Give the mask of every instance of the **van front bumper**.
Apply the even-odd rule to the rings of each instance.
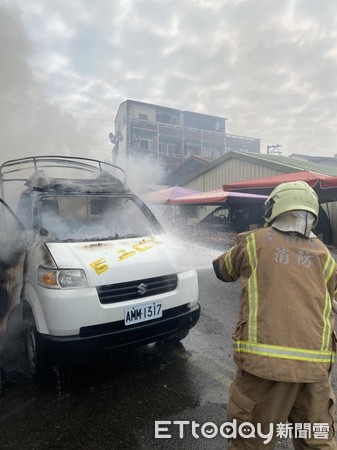
[[[125,326],[123,321],[114,322],[86,327],[80,329],[80,334],[75,336],[54,336],[38,333],[38,338],[40,342],[41,348],[49,364],[58,365],[68,365],[87,361],[92,357],[102,352],[126,346],[139,346],[182,335],[197,324],[200,316],[200,306],[197,304],[190,308],[186,305],[173,308],[164,311],[162,317],[151,321],[142,322],[138,324]]]

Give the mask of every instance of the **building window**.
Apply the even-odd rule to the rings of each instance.
[[[159,153],[167,155],[181,155],[181,147],[171,143],[160,143],[159,146]]]
[[[141,140],[139,141],[140,147],[140,149],[144,152],[148,152],[149,148],[149,142],[145,140]]]
[[[182,154],[181,145],[181,141],[172,137],[168,136],[159,136],[159,153],[163,154],[164,155],[170,155],[179,156]]]
[[[159,153],[166,155],[177,155],[181,156],[182,152],[181,142],[178,140],[168,136],[160,136],[159,139]]]
[[[186,156],[197,155],[201,155],[201,142],[195,141],[185,141],[185,154]]]
[[[179,112],[176,112],[172,110],[162,109],[164,108],[158,108],[156,111],[156,120],[157,122],[169,124],[174,125],[179,125]]]
[[[148,119],[148,118],[147,114],[145,114],[139,113],[138,116],[139,119],[142,120],[143,120],[147,121]]]
[[[198,113],[188,112],[184,112],[184,127],[202,130],[206,130],[214,132],[223,133],[225,132],[225,119],[215,116],[211,116]]]

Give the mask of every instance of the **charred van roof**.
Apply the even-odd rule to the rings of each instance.
[[[107,162],[90,158],[78,157],[47,155],[49,156],[32,156],[8,161],[0,166],[0,197],[5,200],[5,186],[9,188],[9,183],[13,184],[22,183],[21,192],[24,190],[24,187],[28,188],[26,192],[41,192],[61,194],[68,194],[95,193],[99,194],[110,193],[118,194],[121,193],[131,193],[126,183],[126,176],[124,170],[120,167]]]
[[[31,190],[43,192],[64,193],[103,193],[130,193],[130,190],[117,178],[107,172],[100,172],[96,178],[84,179],[57,178],[48,176],[47,172],[39,170],[41,171],[34,172],[30,178],[26,181],[25,185]]]

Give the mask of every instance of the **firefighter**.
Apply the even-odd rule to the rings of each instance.
[[[233,282],[240,278],[242,288],[238,322],[233,333],[233,345],[234,359],[238,367],[235,378],[231,386],[227,412],[227,421],[234,423],[248,422],[256,427],[259,423],[264,433],[274,430],[272,439],[268,444],[248,427],[250,438],[243,437],[244,432],[229,440],[229,449],[273,449],[283,430],[283,437],[292,437],[294,449],[336,449],[334,431],[335,398],[331,385],[330,375],[334,362],[336,343],[332,305],[337,287],[337,273],[336,264],[328,249],[312,232],[318,220],[319,203],[315,191],[305,182],[282,183],[272,191],[265,204],[265,227],[239,234],[233,247],[212,262],[216,276],[223,282]]]

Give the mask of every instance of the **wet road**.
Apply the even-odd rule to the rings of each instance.
[[[201,425],[209,421],[220,426],[225,420],[228,392],[235,370],[231,352],[231,335],[238,309],[239,283],[223,284],[215,278],[211,265],[211,260],[230,244],[229,240],[225,244],[211,243],[206,247],[198,245],[189,246],[185,250],[186,264],[193,262],[198,271],[202,313],[199,323],[181,345],[168,348],[156,345],[111,354],[102,360],[60,373],[56,371],[54,377],[47,385],[36,387],[25,374],[25,367],[21,363],[20,350],[16,351],[6,363],[6,377],[3,395],[0,401],[0,449],[140,449],[180,448],[185,449],[225,448],[225,440],[221,435],[211,438],[204,437],[199,427],[192,432],[192,425],[161,424],[167,430],[160,430],[160,434],[170,434],[172,438],[155,438],[155,421],[194,421]],[[277,448],[288,448],[285,442]],[[179,438],[179,432],[185,437]]]

